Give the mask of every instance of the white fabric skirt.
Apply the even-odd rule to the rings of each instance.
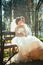
[[[37,38],[34,36],[30,36],[30,35],[26,37],[14,37],[12,40],[12,44],[16,44],[18,46],[19,50],[18,55],[17,53],[14,57],[14,62],[21,62],[19,61],[24,62],[30,60],[32,59],[30,58],[35,59],[40,59],[42,57],[38,57],[42,55],[40,54],[43,53],[43,51],[39,53],[40,50],[37,49],[40,49],[38,48],[43,49],[43,43]]]

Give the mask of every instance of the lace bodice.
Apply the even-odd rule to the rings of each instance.
[[[16,32],[15,32],[17,36],[25,36],[26,34],[25,27],[23,26],[18,27],[16,28]]]
[[[24,28],[18,28],[17,32],[19,33],[23,33],[24,32]]]

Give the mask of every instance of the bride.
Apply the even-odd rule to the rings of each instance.
[[[26,32],[25,25],[24,27],[23,22],[19,16],[16,20],[16,23],[17,25],[15,29],[15,36],[12,40],[12,44],[16,44],[17,45],[19,50],[18,55],[17,53],[14,57],[14,62],[17,62],[15,63],[22,61],[20,62],[24,62],[31,61],[32,59],[35,60],[39,60],[37,59],[43,60],[43,44],[39,39],[34,36],[30,35],[29,36]]]

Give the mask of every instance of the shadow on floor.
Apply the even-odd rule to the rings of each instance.
[[[8,65],[43,65],[43,61],[41,60],[42,61],[38,60],[36,61],[35,59],[35,61],[23,63],[19,62],[21,63],[12,63]]]

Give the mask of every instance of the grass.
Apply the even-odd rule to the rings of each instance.
[[[40,39],[43,43],[43,38],[39,38]]]
[[[43,38],[38,38],[41,40],[43,40]]]

